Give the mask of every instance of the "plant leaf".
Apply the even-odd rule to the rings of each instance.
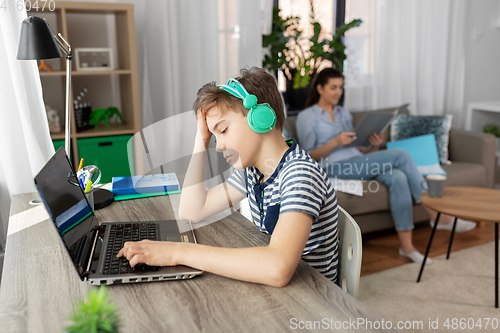
[[[333,67],[343,70],[343,64],[346,58],[343,36],[350,29],[360,26],[363,22],[359,19],[355,19],[338,27],[333,34],[328,35],[320,40],[322,33],[322,29],[321,25],[315,18],[314,5],[314,1],[310,0],[310,23],[312,26],[313,36],[307,39],[302,36],[303,32],[299,28],[300,18],[296,16],[281,17],[281,9],[274,7],[273,9],[272,32],[268,35],[263,35],[262,43],[263,47],[269,47],[270,55],[265,55],[263,61],[263,67],[268,70],[273,71],[280,70],[286,75],[288,79],[294,81],[294,87],[298,86],[302,87],[307,86],[306,80],[310,81],[324,60],[331,61]],[[310,44],[308,50],[302,50],[301,43]]]

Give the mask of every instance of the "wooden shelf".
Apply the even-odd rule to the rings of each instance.
[[[64,132],[60,132],[62,133],[51,133],[51,139],[54,140],[63,140],[65,139],[65,135]]]
[[[126,4],[106,3],[102,3],[70,2],[64,2],[56,1],[57,8],[63,8],[69,13],[74,13],[97,14],[112,14],[117,12],[126,11],[130,10],[130,5]]]
[[[132,73],[132,71],[130,70],[107,70],[105,71],[100,70],[96,71],[73,71],[71,72],[71,76],[89,76],[96,75],[94,76],[103,75],[128,75]],[[65,77],[67,72],[63,71],[57,71],[47,72],[43,71],[45,72],[40,72],[40,76],[60,76]]]
[[[30,10],[27,15],[46,14],[54,33],[59,31],[71,45],[73,50],[80,47],[108,47],[112,49],[115,56],[115,66],[119,69],[111,70],[72,70],[71,91],[73,98],[81,91],[82,87],[93,87],[87,95],[88,100],[95,108],[104,108],[110,105],[116,105],[127,123],[117,125],[111,123],[108,131],[105,124],[100,124],[96,131],[94,128],[77,133],[72,100],[71,104],[71,125],[72,153],[73,161],[79,161],[79,157],[77,139],[105,136],[126,135],[133,135],[141,130],[139,91],[134,14],[134,8],[133,4],[57,1],[55,11],[49,11],[47,6],[44,11]],[[50,72],[42,71],[39,76],[46,79],[41,81],[44,92],[44,100],[59,111],[61,125],[64,126],[64,108],[66,68],[65,58],[60,58],[58,63],[53,61],[49,63],[57,69]],[[64,140],[65,133],[51,133],[52,140]],[[115,35],[111,42],[106,33]],[[136,161],[140,160],[136,154]],[[108,24],[114,21],[114,25]]]
[[[76,133],[75,137],[77,138],[98,137],[103,136],[124,135],[129,134],[133,135],[136,132],[132,124],[120,124],[116,125],[111,123],[109,126],[109,130],[107,130],[105,124],[102,123],[98,125],[97,130],[93,128],[80,132]]]

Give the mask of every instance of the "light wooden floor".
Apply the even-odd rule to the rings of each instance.
[[[363,235],[363,256],[362,261],[361,276],[372,274],[381,271],[403,265],[412,261],[404,257],[400,256],[398,252],[399,242],[397,235],[394,232],[384,236],[375,237],[368,235]],[[468,232],[462,233],[455,233],[452,248],[452,252],[494,241],[494,223],[483,222],[474,229]],[[437,256],[447,253],[449,241],[451,235],[451,231],[436,230],[429,255],[431,258]],[[413,232],[413,241],[416,248],[424,255],[432,231],[431,227],[428,225],[423,227],[417,227]]]
[[[395,232],[388,231],[385,236],[363,235],[363,256],[362,261],[361,276],[364,276],[388,269],[400,266],[410,262],[407,258],[400,256],[398,252],[399,240]],[[468,232],[464,233],[455,233],[452,247],[452,251],[456,251],[494,241],[494,224],[483,222],[483,224]],[[432,245],[429,256],[433,257],[447,253],[451,232],[445,231],[437,230]],[[424,255],[432,229],[428,224],[423,226],[418,226],[413,232],[414,245]],[[247,203],[241,205],[240,212],[250,220],[252,219],[249,208]]]

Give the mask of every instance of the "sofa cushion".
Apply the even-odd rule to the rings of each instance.
[[[436,143],[440,161],[443,165],[449,163],[448,156],[449,134],[451,127],[452,117],[451,115],[441,116],[421,116],[399,115],[391,125],[390,132],[391,140],[396,141],[428,134],[434,134],[436,139]]]
[[[357,215],[354,217],[360,228],[363,234],[389,229],[390,230],[394,230],[395,225],[391,215],[390,211],[383,211],[381,212],[377,212],[359,215]],[[413,204],[413,221],[414,225],[423,223],[428,225],[429,221],[429,217],[422,204]]]
[[[461,162],[454,162],[449,165],[441,165],[447,173],[447,178],[445,186],[467,186],[488,187],[487,174],[486,166],[482,164],[471,163]]]
[[[358,196],[336,191],[338,204],[341,206],[352,215],[364,214],[374,212],[388,210],[390,209],[388,197],[388,189],[386,185],[376,181],[363,181],[363,196]]]

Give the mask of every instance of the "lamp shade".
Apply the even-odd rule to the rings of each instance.
[[[58,58],[63,56],[57,45],[57,44],[46,21],[41,18],[33,16],[28,16],[22,23],[17,54],[17,59],[24,60]]]

